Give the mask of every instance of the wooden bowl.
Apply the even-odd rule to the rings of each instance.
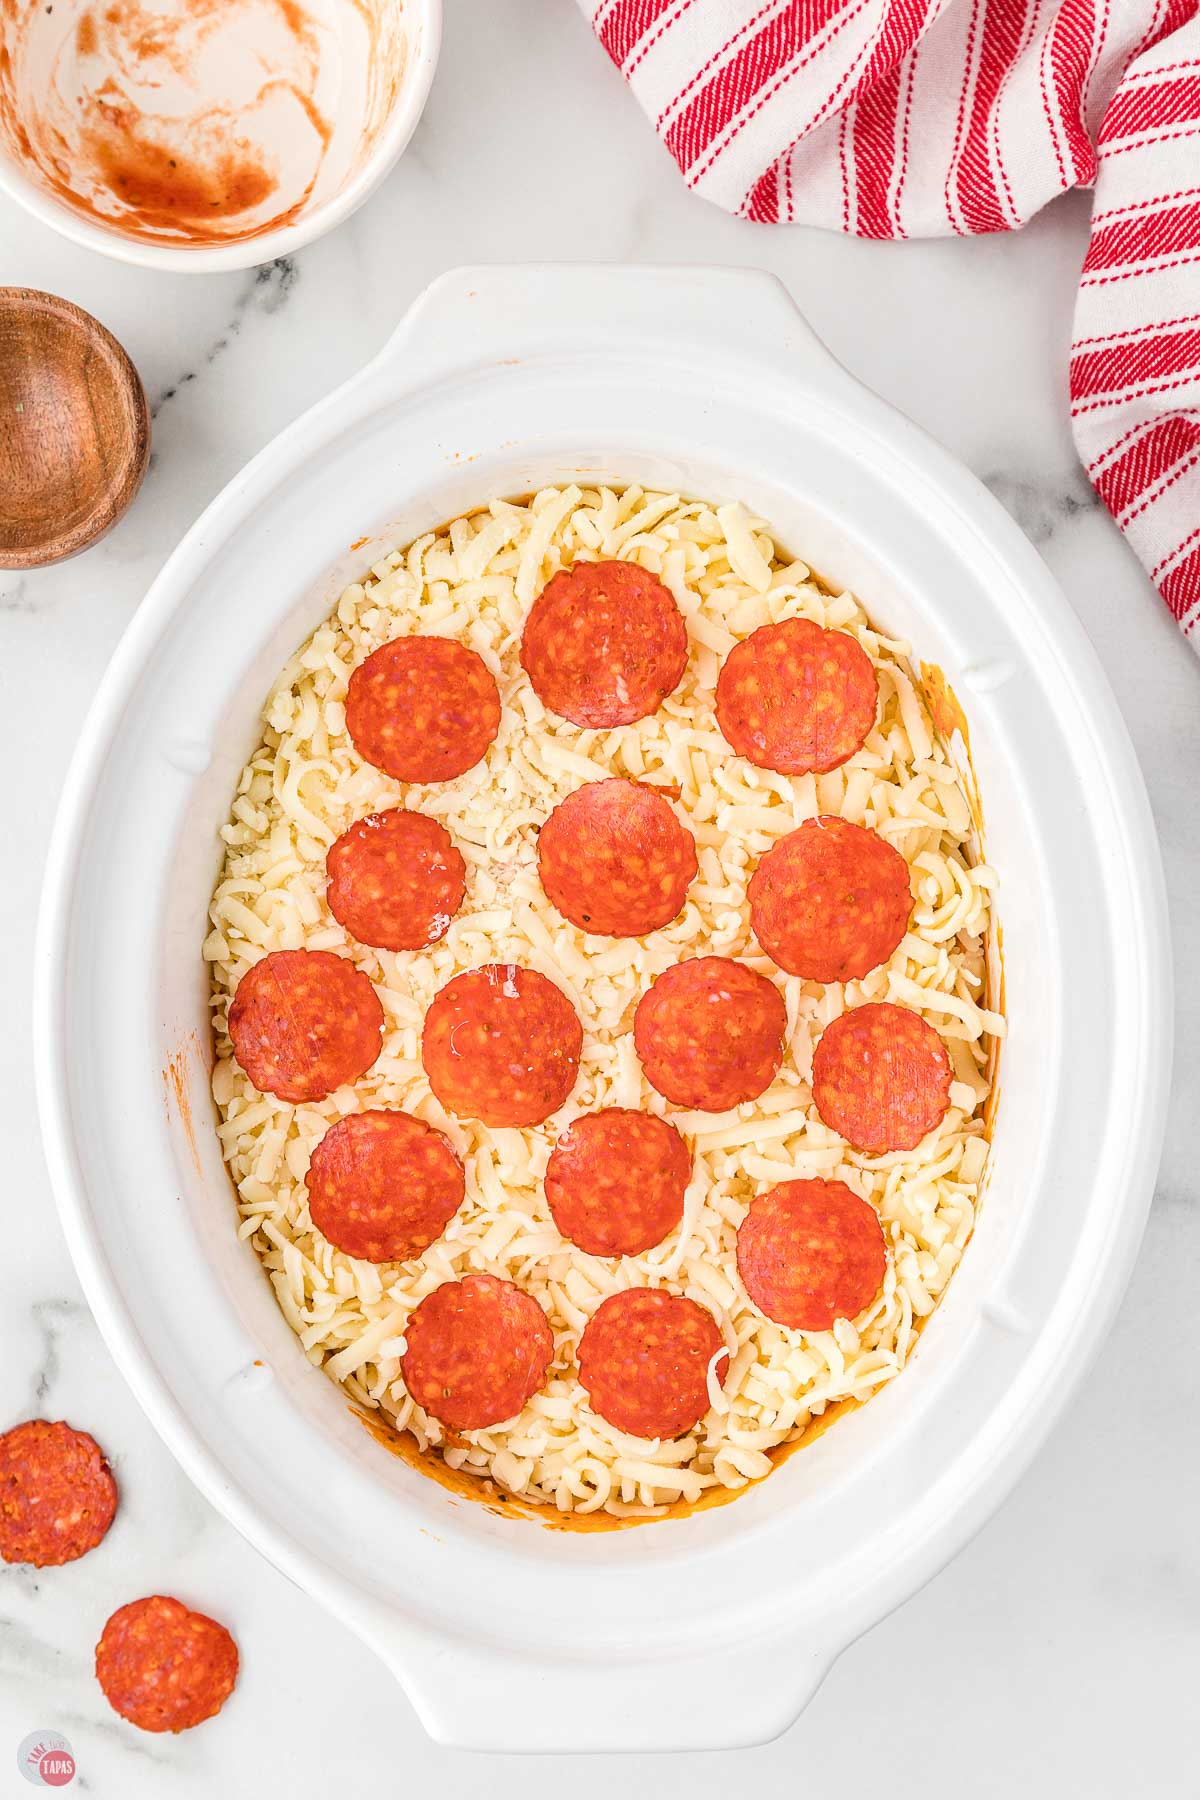
[[[127,510],[145,474],[150,448],[150,419],[144,390],[132,362],[111,334],[85,311],[54,295],[23,288],[0,288],[0,568],[22,569],[51,564],[77,554],[101,538]]]

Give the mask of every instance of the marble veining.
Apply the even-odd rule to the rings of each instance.
[[[1068,196],[1017,239],[885,246],[734,222],[689,194],[573,5],[557,0],[453,0],[431,105],[401,166],[358,216],[298,257],[245,275],[153,276],[76,249],[0,201],[0,282],[48,287],[92,309],[129,348],[155,405],[155,458],[137,505],[97,550],[52,570],[0,575],[5,854],[0,892],[6,1030],[0,1036],[7,1239],[0,1265],[0,1424],[41,1411],[91,1429],[112,1457],[123,1503],[105,1545],[75,1566],[42,1572],[0,1566],[0,1794],[26,1791],[14,1767],[17,1744],[36,1728],[63,1730],[76,1750],[79,1790],[106,1800],[256,1800],[264,1794],[437,1792],[444,1800],[514,1800],[545,1781],[568,1783],[576,1800],[605,1800],[672,1780],[701,1800],[737,1793],[844,1800],[849,1787],[899,1800],[1058,1800],[1062,1794],[1189,1800],[1200,1623],[1194,1317],[1200,1210],[1194,1143],[1194,1069],[1200,1065],[1200,966],[1184,950],[1200,880],[1200,670],[1074,462],[1065,412],[1065,352],[1087,217],[1087,196]],[[35,1120],[29,1042],[31,940],[50,816],[84,713],[118,637],[179,535],[250,455],[377,351],[417,292],[454,263],[550,258],[743,263],[776,271],[837,358],[972,466],[1040,547],[1098,649],[1142,759],[1159,823],[1178,940],[1178,1074],[1159,1191],[1141,1258],[1113,1335],[1036,1463],[1007,1503],[948,1570],[844,1655],[804,1718],[776,1744],[731,1756],[484,1761],[431,1745],[381,1662],[254,1552],[188,1483],[117,1374],[81,1295],[54,1213]],[[220,1719],[178,1739],[147,1738],[110,1713],[91,1676],[92,1647],[108,1614],[132,1596],[167,1590],[227,1621],[242,1646],[243,1678]]]
[[[241,331],[245,314],[252,309],[269,318],[276,316],[286,305],[298,278],[298,267],[295,258],[285,257],[250,272],[242,278],[243,285],[227,324],[197,360],[196,365],[184,371],[151,402],[151,418],[157,419],[165,405],[176,397],[181,390],[215,365]]]
[[[984,483],[1013,516],[1026,534],[1041,549],[1057,534],[1072,526],[1077,520],[1101,508],[1101,501],[1079,467],[1067,471],[1045,475],[1030,475],[1012,470],[987,471],[983,475]]]
[[[34,1303],[31,1310],[35,1330],[41,1343],[41,1358],[34,1372],[31,1413],[40,1417],[52,1402],[60,1371],[60,1336],[85,1309],[73,1298],[59,1297],[40,1300]]]

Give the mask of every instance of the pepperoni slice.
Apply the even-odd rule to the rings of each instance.
[[[256,1088],[291,1103],[316,1101],[367,1072],[380,1054],[384,1025],[383,1008],[367,976],[344,958],[327,951],[286,950],[267,954],[242,977],[229,1010],[228,1028],[237,1060]]]
[[[682,1219],[685,1193],[691,1176],[691,1156],[676,1129],[661,1118],[629,1109],[613,1108],[576,1119],[559,1138],[551,1154],[545,1177],[545,1192],[552,1217],[561,1234],[588,1254],[611,1257],[639,1254],[660,1242]]]
[[[314,1225],[335,1247],[350,1256],[379,1264],[416,1258],[438,1238],[463,1201],[466,1185],[462,1164],[445,1134],[404,1112],[372,1111],[347,1116],[331,1127],[313,1151],[307,1179],[310,1212]]]
[[[202,1613],[192,1611],[175,1598],[155,1595],[128,1603],[110,1616],[95,1652],[95,1674],[109,1703],[118,1714],[147,1732],[178,1732],[200,1724],[218,1712],[233,1689],[238,1673],[238,1650],[227,1628]]]
[[[543,1309],[533,1297],[509,1282],[481,1273],[440,1285],[417,1306],[405,1328],[406,1348],[401,1364],[405,1384],[414,1401],[452,1431],[476,1431],[515,1418],[545,1381],[554,1350],[553,1336]]]
[[[450,1112],[477,1119],[491,1127],[520,1127],[539,1124],[565,1103],[575,1083],[582,1046],[582,1028],[570,1001],[553,982],[536,971],[510,964],[491,964],[455,977],[437,993],[426,1015],[422,1038],[422,1059],[433,1093]]]
[[[752,928],[762,948],[784,971],[825,984],[861,978],[889,959],[906,932],[912,905],[908,865],[902,855],[875,832],[835,816],[811,819],[776,843],[759,863],[748,889]]]
[[[830,771],[859,751],[876,719],[879,683],[869,657],[854,638],[841,631],[827,630],[806,619],[794,618],[758,628],[729,653],[720,671],[715,695],[718,727],[736,752],[757,766],[790,775]]]
[[[711,1405],[706,1375],[711,1361],[723,1351],[723,1338],[713,1316],[691,1299],[661,1290],[633,1289],[613,1294],[601,1303],[585,1328],[578,1350],[579,1377],[594,1411],[616,1429],[644,1439],[669,1439],[688,1431],[704,1417]]]
[[[328,902],[334,917],[360,943],[393,951],[424,949],[444,936],[465,895],[465,862],[442,824],[419,812],[394,809],[359,819],[333,843],[327,854]]]
[[[117,1504],[116,1485],[105,1456],[90,1434],[75,1430],[64,1422],[26,1421],[0,1434],[0,1555],[8,1563],[27,1563],[37,1567],[59,1566],[81,1557],[100,1543],[112,1522]]]
[[[361,757],[396,780],[415,783],[447,782],[466,772],[482,759],[498,733],[502,707],[494,678],[477,653],[451,639],[437,636],[408,636],[384,644],[353,671],[348,685],[345,712],[347,730]]]
[[[738,962],[712,956],[693,959],[668,968],[639,1000],[634,1019],[634,1045],[648,1080],[659,1093],[677,1105],[719,1113],[758,1096],[772,1083],[782,1060],[787,1011],[781,994],[767,978]]]
[[[683,678],[688,656],[688,629],[671,593],[654,575],[633,562],[612,560],[580,563],[555,575],[536,599],[524,627],[520,659],[539,698],[550,711],[584,728],[609,728],[629,724],[653,714]]]
[[[737,1266],[749,1297],[767,1317],[784,1326],[809,1331],[828,1331],[837,1318],[853,1319],[873,1301],[881,1288],[886,1267],[885,1239],[875,1210],[839,1180],[807,1179],[782,1182],[754,1200],[737,1234]]]
[[[591,934],[618,937],[642,936],[670,923],[681,912],[689,884],[698,871],[695,841],[660,794],[632,780],[614,778],[590,784],[573,792],[553,810],[538,836],[538,861],[542,886],[554,906],[568,921]]]
[[[820,1118],[858,1150],[868,1154],[913,1150],[943,1119],[948,1109],[952,1070],[946,1047],[936,1031],[917,1013],[892,1003],[874,1003],[849,1010],[827,1025],[815,1049],[813,1061],[813,1100]]]

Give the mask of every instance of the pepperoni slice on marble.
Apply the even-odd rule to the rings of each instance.
[[[917,1012],[883,1001],[854,1008],[826,1025],[813,1055],[813,1101],[821,1120],[859,1151],[872,1155],[912,1150],[943,1121],[949,1106],[952,1066],[943,1039]]]
[[[575,1085],[582,1048],[582,1028],[571,1002],[553,982],[536,971],[511,964],[492,964],[454,977],[438,992],[427,1012],[422,1035],[422,1059],[433,1093],[449,1111],[494,1127],[522,1127],[541,1123],[565,1103]]]
[[[752,928],[763,950],[786,972],[827,984],[860,979],[889,959],[905,935],[912,907],[909,870],[904,857],[875,832],[835,816],[811,819],[776,843],[761,860],[750,882],[748,892]]]
[[[269,953],[250,968],[237,987],[229,1011],[228,1028],[236,1059],[257,1089],[292,1103],[314,1102],[363,1075],[380,1055],[385,1020],[382,1006],[368,977],[345,958],[327,951],[286,950]]]
[[[58,1566],[78,1559],[100,1543],[111,1525],[117,1505],[117,1487],[105,1456],[91,1435],[62,1423],[38,1419],[23,1422],[0,1434],[0,1554],[7,1563],[28,1563],[35,1567]]]
[[[235,1685],[239,1661],[236,1644],[226,1628],[208,1616],[191,1610],[175,1598],[157,1595],[129,1602],[109,1618],[95,1652],[95,1671],[98,1682],[115,1712],[147,1732],[179,1732],[204,1722],[219,1711]]]
[[[688,1298],[662,1290],[632,1289],[611,1295],[600,1304],[586,1326],[578,1348],[579,1377],[593,1411],[618,1430],[643,1439],[669,1439],[693,1428],[709,1410],[708,1369],[714,1358],[726,1354],[723,1337],[711,1312]]]
[[[672,922],[683,908],[688,886],[698,871],[695,840],[661,794],[632,780],[614,778],[589,784],[569,795],[552,812],[538,835],[538,864],[543,889],[554,906],[571,923],[591,934],[615,937],[640,937]]]
[[[733,750],[757,766],[792,776],[832,770],[860,750],[876,719],[879,686],[872,661],[856,640],[845,632],[826,629],[807,619],[793,618],[758,628],[729,652],[721,668],[716,689],[716,721]]]
[[[636,563],[619,560],[579,562],[555,575],[536,598],[524,628],[519,658],[539,698],[549,711],[583,728],[610,728],[630,724],[652,715],[683,678],[688,656],[688,630],[673,596],[659,579]]]
[[[639,1001],[634,1018],[634,1045],[650,1084],[667,1099],[680,1106],[719,1113],[758,1097],[774,1080],[782,1061],[787,1012],[783,998],[771,981],[745,965],[722,957],[700,957],[677,964],[659,975]]]
[[[481,1430],[516,1417],[545,1381],[554,1350],[553,1336],[543,1309],[533,1297],[510,1282],[485,1274],[474,1274],[439,1286],[418,1305],[405,1327],[406,1348],[401,1363],[404,1382],[415,1403],[452,1431]]]
[[[686,1143],[672,1125],[657,1116],[626,1108],[612,1108],[577,1118],[559,1138],[551,1154],[545,1177],[545,1192],[552,1217],[561,1234],[588,1254],[608,1257],[635,1256],[661,1242],[681,1220],[692,1166]]]
[[[420,812],[396,808],[359,819],[331,845],[327,855],[328,902],[335,919],[360,943],[397,952],[426,948],[444,936],[465,895],[466,864],[447,831],[438,821]]]
[[[873,1302],[883,1283],[886,1266],[886,1246],[880,1220],[873,1207],[837,1180],[805,1179],[782,1182],[754,1200],[737,1234],[737,1263],[749,1299],[771,1320],[786,1327],[815,1332],[829,1330],[838,1317],[852,1320]]]
[[[371,1110],[345,1117],[333,1125],[314,1149],[307,1178],[310,1214],[315,1226],[329,1242],[347,1255],[376,1263],[406,1261],[419,1256],[439,1237],[464,1200],[465,1178],[462,1163],[446,1135],[419,1119],[400,1111]]]
[[[496,737],[501,718],[501,704],[495,680],[480,655],[457,641],[439,636],[407,636],[381,646],[353,671],[348,686],[345,710],[346,728],[362,758],[398,781],[423,784],[449,781],[463,774],[482,759]]]

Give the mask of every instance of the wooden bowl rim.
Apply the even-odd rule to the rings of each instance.
[[[120,401],[120,440],[114,439],[115,464],[94,508],[68,531],[56,533],[36,544],[16,548],[0,539],[0,568],[16,570],[48,566],[72,557],[98,541],[119,521],[136,495],[146,471],[150,447],[150,415],[143,384],[131,359],[121,344],[99,320],[75,303],[43,290],[16,286],[0,286],[0,315],[28,310],[47,314],[73,332],[80,333],[103,358]]]

